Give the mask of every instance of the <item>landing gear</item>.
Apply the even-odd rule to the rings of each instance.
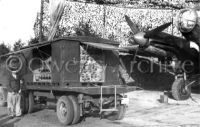
[[[179,78],[175,79],[175,80],[172,86],[172,96],[173,96],[175,100],[186,100],[190,97],[191,93],[191,87],[189,86],[187,86],[187,81],[183,80],[185,79],[181,77],[182,78]]]

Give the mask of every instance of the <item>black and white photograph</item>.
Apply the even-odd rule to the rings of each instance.
[[[200,127],[200,0],[0,0],[0,116],[0,127],[101,127]]]

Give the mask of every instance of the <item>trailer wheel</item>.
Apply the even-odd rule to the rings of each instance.
[[[57,114],[58,120],[62,123],[60,124],[67,125],[71,124],[74,117],[73,115],[74,115],[73,109],[73,105],[70,99],[66,96],[61,96],[58,101],[57,104],[56,108],[57,110]]]
[[[28,99],[28,113],[32,113],[34,109],[34,97],[32,92],[29,92]]]
[[[21,105],[22,113],[24,114],[28,113],[29,103],[29,99],[25,93],[26,92],[22,92],[21,101]]]
[[[191,94],[191,87],[189,87],[185,88],[185,84],[186,84],[183,78],[179,78],[175,80],[172,86],[172,96],[173,96],[175,100],[185,100],[189,98]]]
[[[112,120],[122,120],[124,118],[126,111],[126,105],[121,105],[117,106],[118,111],[116,111],[111,114],[107,117],[107,119]]]
[[[78,103],[78,99],[74,96],[70,95],[71,96],[68,96],[71,101],[73,105],[74,113],[74,117],[72,121],[72,124],[76,124],[80,119],[80,107]]]

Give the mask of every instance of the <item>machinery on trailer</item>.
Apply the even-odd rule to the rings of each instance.
[[[116,120],[122,119],[124,117],[127,105],[129,100],[122,94],[126,92],[135,90],[137,88],[133,86],[127,86],[121,79],[119,71],[120,62],[118,52],[114,50],[118,47],[118,43],[103,39],[87,37],[68,37],[31,45],[9,55],[12,55],[7,59],[6,63],[10,71],[15,71],[20,75],[23,82],[22,88],[23,98],[23,113],[31,113],[36,102],[45,103],[49,102],[56,103],[56,108],[57,116],[60,122],[65,125],[76,124],[82,117],[92,113],[99,114],[100,117],[105,117],[109,119]],[[9,66],[14,64],[14,60],[17,64],[18,68],[14,70]],[[92,69],[94,70],[90,74],[86,74]]]

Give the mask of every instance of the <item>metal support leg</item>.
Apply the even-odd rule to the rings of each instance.
[[[101,93],[100,98],[100,114],[104,111],[117,111],[117,89],[116,85],[111,85],[113,86],[100,86],[100,95]],[[114,103],[114,108],[108,109],[103,109],[103,88],[114,88],[114,100],[115,98]]]

